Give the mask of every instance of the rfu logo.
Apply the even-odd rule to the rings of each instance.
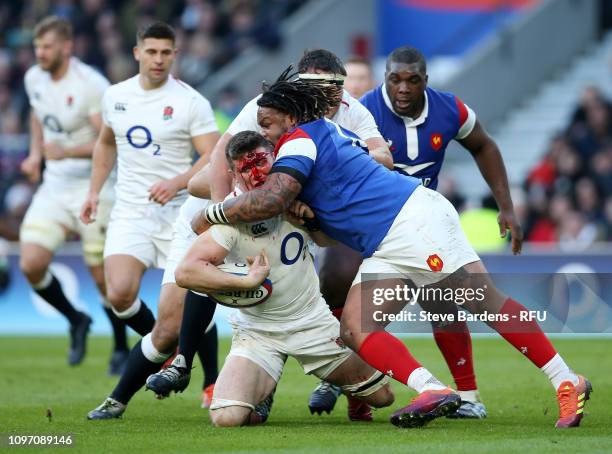
[[[117,102],[116,104],[115,102],[114,110],[118,112],[125,112],[126,110],[127,104],[125,103]]]
[[[251,225],[251,229],[252,235],[256,237],[261,236],[267,233],[268,233],[268,229],[264,221],[260,223],[258,223]]]

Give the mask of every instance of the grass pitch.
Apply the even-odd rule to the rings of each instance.
[[[289,360],[277,391],[272,415],[265,426],[228,429],[216,429],[210,426],[207,411],[199,408],[200,365],[194,371],[191,386],[186,392],[162,401],[155,400],[150,392],[135,395],[121,421],[87,421],[85,417],[88,411],[96,407],[113,388],[117,379],[105,376],[109,350],[109,339],[92,337],[84,364],[73,369],[65,365],[67,338],[0,337],[0,432],[4,437],[4,448],[7,434],[73,434],[74,444],[72,448],[35,448],[37,452],[66,449],[70,452],[102,453],[271,452],[347,452],[354,453],[392,452],[431,453],[444,451],[453,453],[538,452],[610,453],[612,449],[612,339],[561,339],[554,342],[571,366],[591,380],[594,390],[580,428],[561,431],[553,428],[558,412],[554,392],[547,379],[523,357],[499,339],[475,339],[474,344],[477,377],[489,414],[487,420],[467,421],[439,419],[420,429],[398,429],[387,422],[392,410],[405,405],[414,393],[394,383],[396,402],[391,408],[376,411],[374,423],[350,423],[346,416],[346,399],[341,397],[332,415],[310,416],[306,401],[317,380],[304,376],[295,360]],[[414,354],[440,379],[450,382],[450,375],[432,339],[406,339]],[[229,346],[228,339],[221,342],[220,358],[224,358]],[[52,419],[46,417],[47,409],[51,409]]]

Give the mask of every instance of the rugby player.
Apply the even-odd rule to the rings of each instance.
[[[129,400],[143,385],[147,376],[158,370],[175,348],[186,291],[174,283],[174,270],[164,276],[158,307],[158,324],[149,308],[138,297],[140,282],[146,268],[164,267],[169,253],[174,223],[187,196],[186,186],[190,177],[205,164],[211,151],[219,136],[210,103],[195,90],[169,74],[176,54],[174,30],[166,23],[156,22],[139,31],[133,57],[139,62],[139,74],[108,89],[103,98],[103,125],[94,153],[93,171],[89,193],[81,211],[82,222],[90,223],[96,216],[100,188],[118,160],[117,201],[111,214],[104,254],[105,270],[109,299],[116,314],[143,337],[131,351],[127,368],[110,397],[88,415],[88,419],[107,419],[121,416]],[[201,157],[191,166],[192,145]],[[216,362],[216,349],[209,356]]]
[[[560,412],[556,427],[562,428],[578,426],[583,416],[584,406],[590,395],[591,385],[583,376],[575,374],[567,365],[535,321],[521,321],[525,307],[498,291],[462,232],[456,211],[442,195],[421,185],[420,180],[389,171],[376,163],[364,153],[356,136],[323,117],[335,94],[324,85],[312,85],[300,80],[291,81],[286,72],[259,99],[258,121],[262,127],[264,136],[275,144],[276,160],[265,183],[257,188],[231,199],[210,205],[199,221],[198,231],[210,225],[245,223],[265,220],[282,213],[298,198],[312,209],[324,234],[362,253],[364,260],[349,292],[341,321],[341,338],[370,365],[420,393],[411,403],[392,414],[391,423],[401,427],[418,427],[433,419],[453,412],[459,407],[460,396],[442,384],[413,357],[401,341],[373,322],[373,311],[382,307],[368,304],[374,291],[387,282],[379,282],[377,275],[399,274],[419,287],[439,285],[449,288],[487,288],[486,297],[480,301],[471,301],[462,306],[473,313],[481,315],[494,314],[494,320],[485,319],[488,324],[546,374],[557,393]],[[388,304],[384,310],[398,311],[398,305]],[[395,196],[388,197],[388,188],[393,188]]]
[[[238,226],[214,226],[197,239],[177,269],[176,276],[179,285],[201,292],[257,287],[269,275],[273,288],[271,296],[264,304],[240,310],[232,321],[234,332],[231,350],[224,364],[215,388],[210,415],[214,426],[237,426],[263,423],[267,419],[273,394],[288,356],[296,358],[305,371],[342,387],[343,391],[376,407],[389,406],[393,401],[393,395],[383,375],[369,366],[339,342],[339,324],[322,299],[312,256],[308,249],[310,235],[302,229],[295,227],[280,216],[262,222],[256,233],[248,223]],[[259,134],[251,131],[237,133],[230,141],[227,148],[227,158],[239,191],[249,191],[263,184],[273,164],[272,145]],[[250,257],[256,257],[250,264],[249,274],[242,277],[223,272],[214,267],[226,259],[241,263],[248,261]],[[326,243],[320,232],[312,236],[316,241]],[[181,363],[182,358],[178,356],[173,363],[175,367]]]
[[[25,76],[25,87],[32,110],[30,116],[31,139],[29,156],[22,162],[22,171],[34,182],[40,181],[41,163],[45,160],[43,182],[38,189],[26,214],[20,230],[20,267],[35,292],[67,318],[70,324],[70,347],[68,363],[74,365],[81,363],[86,352],[86,338],[92,320],[88,315],[76,309],[66,297],[59,281],[48,268],[55,253],[70,233],[79,233],[82,245],[84,260],[103,299],[104,309],[113,327],[114,347],[109,366],[109,373],[118,375],[127,357],[128,350],[125,325],[112,311],[107,301],[102,262],[106,228],[113,199],[112,182],[101,190],[98,220],[86,227],[78,221],[80,207],[88,192],[92,152],[101,123],[101,100],[104,91],[110,83],[99,73],[73,56],[72,27],[67,20],[51,15],[37,24],[34,30],[34,43],[37,65],[29,69]]]

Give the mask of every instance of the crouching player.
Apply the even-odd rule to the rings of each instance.
[[[234,333],[231,349],[215,386],[210,415],[214,426],[236,426],[261,423],[267,419],[273,394],[288,356],[296,358],[306,372],[340,386],[346,394],[357,397],[375,407],[383,407],[392,404],[394,399],[387,377],[367,364],[341,343],[339,336],[339,323],[328,308],[319,291],[319,283],[311,254],[308,250],[309,234],[300,228],[294,226],[281,216],[255,224],[215,225],[197,239],[175,272],[178,285],[200,292],[209,293],[223,290],[256,288],[268,275],[273,285],[273,291],[269,299],[261,305],[240,309],[232,319]],[[256,132],[244,131],[234,136],[228,145],[226,153],[238,190],[246,192],[264,183],[274,161],[271,144]],[[223,272],[217,268],[225,259],[239,262],[250,261],[249,275],[239,276]],[[322,243],[327,238],[316,232],[311,238]]]

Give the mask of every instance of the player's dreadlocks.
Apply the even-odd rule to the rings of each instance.
[[[298,123],[304,123],[322,118],[336,101],[336,93],[337,89],[334,85],[311,82],[295,78],[298,73],[292,72],[293,67],[289,66],[272,85],[263,84],[263,94],[256,103],[261,107],[270,107],[294,117]]]

